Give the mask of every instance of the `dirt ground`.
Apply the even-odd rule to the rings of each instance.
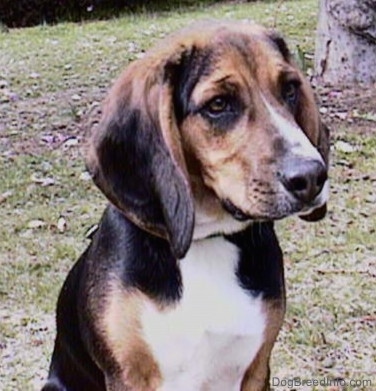
[[[346,126],[350,126],[353,132],[360,134],[376,135],[376,86],[362,87],[362,86],[342,88],[327,86],[317,88],[317,94],[321,115],[325,123],[330,127],[332,136],[336,139],[336,129]]]

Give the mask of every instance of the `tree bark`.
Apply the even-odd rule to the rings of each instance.
[[[340,84],[370,84],[376,82],[376,0],[320,0],[319,16],[316,40],[315,61],[315,73],[319,82],[335,85]]]

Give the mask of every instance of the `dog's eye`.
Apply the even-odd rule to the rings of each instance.
[[[282,97],[285,102],[291,107],[295,107],[298,98],[300,82],[295,80],[293,81],[289,81],[284,84],[282,88]]]
[[[208,114],[214,117],[217,116],[230,109],[230,105],[229,101],[226,97],[222,96],[217,96],[211,100],[206,104],[205,108]]]
[[[235,96],[231,94],[225,95],[218,95],[207,101],[199,108],[199,112],[201,116],[205,119],[212,125],[212,129],[219,131],[227,131],[231,129],[240,117],[242,113],[243,107],[242,102]]]

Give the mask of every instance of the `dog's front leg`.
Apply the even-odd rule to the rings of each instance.
[[[282,324],[285,311],[285,296],[283,291],[282,297],[276,299],[272,299],[267,302],[265,307],[265,311],[267,315],[267,326],[264,335],[264,342],[250,366],[248,368],[244,376],[241,387],[241,391],[270,391],[270,370],[269,363],[272,349]]]
[[[106,378],[106,391],[157,391],[158,389],[157,385],[152,381],[145,379],[139,379],[138,384],[134,385],[127,384],[123,381],[121,377],[113,376]]]
[[[142,359],[134,360],[124,367],[105,375],[106,391],[156,391],[160,389],[162,380],[159,371],[155,366],[155,364],[149,357],[145,356]],[[138,356],[136,352],[135,356]]]
[[[269,391],[270,389],[269,381],[270,377],[269,360],[270,358],[271,348],[268,344],[264,344],[261,348],[250,367],[248,369],[244,377],[242,382],[241,391]]]

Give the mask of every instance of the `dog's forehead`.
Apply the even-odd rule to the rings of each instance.
[[[177,37],[180,47],[185,46],[195,61],[190,61],[189,73],[198,74],[195,85],[194,95],[202,100],[207,95],[214,93],[224,85],[232,85],[252,87],[254,83],[269,84],[268,80],[275,80],[282,71],[291,69],[288,56],[288,50],[282,38],[277,34],[258,25],[242,23],[236,24],[228,23],[202,26],[201,33],[192,28],[185,34],[180,33]],[[196,53],[192,56],[192,47]]]
[[[271,73],[279,73],[283,68],[289,68],[290,60],[289,52],[282,38],[276,33],[257,25],[240,23],[240,26],[231,24],[213,31],[213,35],[209,37],[207,45],[217,56],[213,54],[213,61],[215,66],[213,68],[216,72],[227,71],[238,73],[244,71],[250,76],[258,78],[262,78]]]
[[[235,36],[246,38],[260,38],[269,36],[270,31],[264,27],[254,23],[222,21],[207,21],[205,22],[199,22],[191,25],[181,30],[166,39],[173,39],[177,44],[186,42],[188,44],[207,45],[211,43],[222,39],[225,40]]]
[[[196,23],[170,35],[156,45],[151,52],[159,58],[163,57],[173,59],[175,55],[178,59],[180,53],[189,51],[193,49],[199,52],[219,52],[223,55],[232,51],[244,56],[251,56],[258,57],[263,54],[273,55],[277,57],[281,55],[285,56],[281,49],[287,52],[287,48],[280,47],[280,42],[284,41],[274,32],[254,23],[238,21],[239,22],[227,21],[205,21]]]

